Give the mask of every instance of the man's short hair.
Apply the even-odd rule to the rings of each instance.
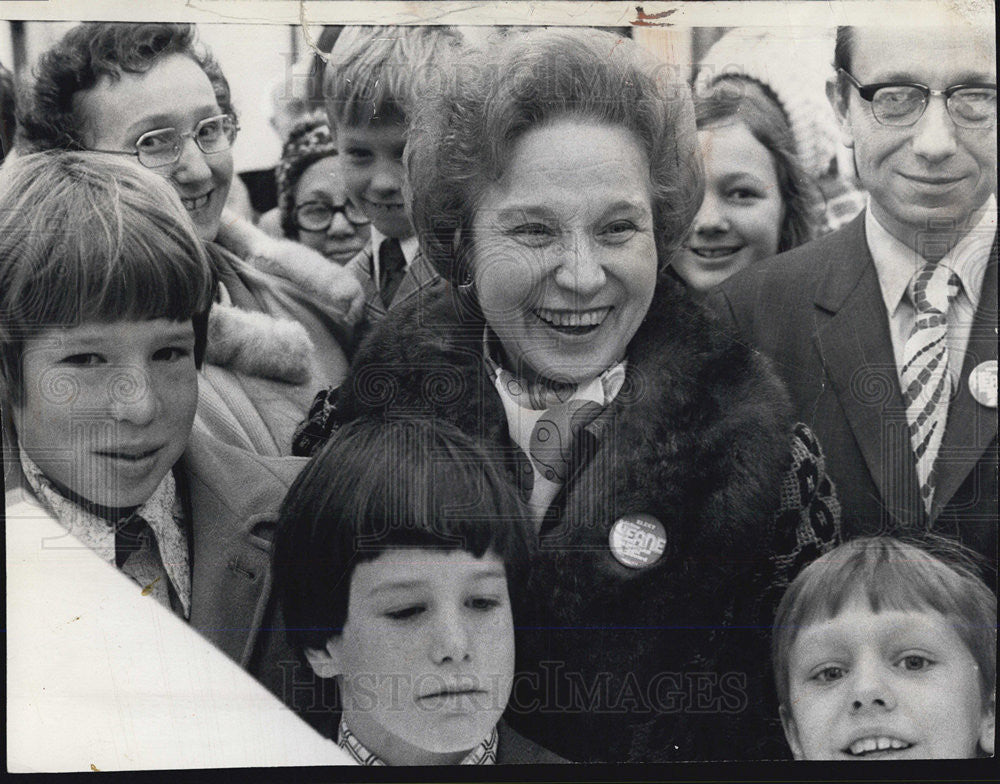
[[[214,279],[207,253],[174,189],[165,178],[114,155],[52,151],[16,157],[0,168],[0,374],[6,402],[23,402],[22,354],[25,342],[52,327],[72,327],[88,321],[108,322],[160,318],[195,321],[195,359],[199,367],[205,351],[207,316],[214,292]]]
[[[357,420],[340,428],[297,478],[282,505],[274,557],[274,576],[290,643],[297,649],[321,649],[332,636],[339,635],[347,619],[351,578],[357,564],[373,560],[389,549],[416,548],[469,552],[478,558],[490,550],[503,560],[511,591],[522,582],[528,561],[527,510],[495,457],[476,441],[445,421],[419,419],[404,421]]]
[[[973,553],[956,542],[939,537],[927,537],[917,544],[886,536],[852,539],[820,557],[800,573],[783,596],[775,618],[772,636],[772,663],[780,705],[789,705],[789,654],[799,632],[803,627],[836,617],[852,600],[864,599],[872,610],[936,611],[947,618],[978,665],[983,704],[988,705],[994,693],[996,682],[997,598],[978,575]]]
[[[854,39],[854,26],[837,26],[836,34],[833,65],[835,71],[842,68],[846,71],[851,72],[851,60],[853,51]]]

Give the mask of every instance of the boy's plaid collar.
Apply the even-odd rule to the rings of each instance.
[[[130,516],[137,515],[147,522],[156,539],[162,565],[182,604],[185,618],[190,617],[191,595],[190,562],[183,510],[172,471],[168,471],[148,500],[136,509]],[[122,521],[109,521],[62,494],[21,448],[18,455],[25,478],[38,499],[70,533],[107,562],[114,565],[116,561],[115,524]]]
[[[349,753],[358,764],[366,766],[386,766],[385,762],[375,754],[367,749],[350,730],[345,720],[341,718],[338,734],[338,745]],[[459,764],[464,765],[495,765],[498,745],[498,734],[495,726],[488,736],[475,747]]]

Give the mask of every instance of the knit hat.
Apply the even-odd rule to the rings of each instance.
[[[281,226],[286,236],[293,237],[297,236],[297,229],[293,216],[295,204],[294,191],[303,173],[314,163],[324,158],[338,154],[336,143],[325,120],[316,118],[310,118],[298,122],[292,129],[283,147],[281,158],[276,170],[278,205],[281,217]]]
[[[807,173],[817,179],[826,174],[840,144],[836,117],[826,98],[825,89],[827,78],[833,75],[832,61],[833,41],[831,30],[794,27],[785,29],[737,28],[730,30],[711,47],[700,63],[694,86],[696,96],[710,91],[717,81],[728,76],[752,79],[764,85],[774,94],[785,113],[794,137],[799,160]]]

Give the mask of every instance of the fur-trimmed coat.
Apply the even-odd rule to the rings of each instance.
[[[761,356],[713,330],[709,316],[686,296],[676,282],[663,277],[645,321],[629,345],[625,386],[600,417],[582,433],[577,466],[542,522],[528,586],[517,586],[518,674],[507,718],[516,729],[556,753],[577,761],[637,761],[745,758],[785,755],[775,704],[766,698],[770,683],[767,640],[774,602],[798,565],[833,545],[840,515],[817,446],[805,428],[793,427],[784,390]],[[493,446],[515,481],[532,471],[510,438],[503,406],[483,363],[483,321],[472,312],[463,315],[451,288],[421,310],[413,307],[389,315],[361,347],[337,396],[315,404],[312,421],[299,435],[320,440],[341,422],[364,416],[401,418],[416,414],[439,416]],[[616,520],[637,513],[652,515],[665,527],[667,543],[661,558],[645,568],[629,568],[613,556],[608,535]]]
[[[264,456],[290,455],[293,431],[307,409],[317,386],[339,383],[347,368],[347,359],[342,347],[349,337],[339,310],[340,303],[326,296],[314,273],[309,276],[285,265],[282,277],[266,270],[265,260],[272,268],[276,260],[255,259],[254,266],[220,246],[211,245],[211,256],[225,294],[222,302],[214,304],[210,312],[206,359],[200,379],[197,427],[226,443]]]

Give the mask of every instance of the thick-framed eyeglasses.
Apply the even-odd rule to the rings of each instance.
[[[93,151],[137,156],[140,164],[151,169],[157,169],[174,164],[179,160],[184,142],[188,138],[192,139],[203,154],[216,154],[230,149],[236,137],[239,127],[234,117],[228,114],[221,114],[201,120],[190,133],[181,133],[175,128],[156,129],[142,134],[135,143],[135,151],[131,152],[116,150],[91,150]]]
[[[300,230],[319,232],[327,231],[338,213],[342,213],[350,224],[356,226],[366,225],[371,222],[364,212],[349,202],[342,205],[333,205],[327,202],[315,201],[309,201],[296,206],[294,213],[295,222]]]
[[[954,85],[942,90],[933,90],[920,83],[888,82],[863,85],[852,75],[843,68],[839,70],[857,90],[861,98],[870,103],[873,116],[882,125],[904,127],[914,125],[923,114],[931,96],[944,96],[948,113],[956,125],[964,128],[981,129],[994,128],[996,121],[996,84],[984,83],[969,83]]]

